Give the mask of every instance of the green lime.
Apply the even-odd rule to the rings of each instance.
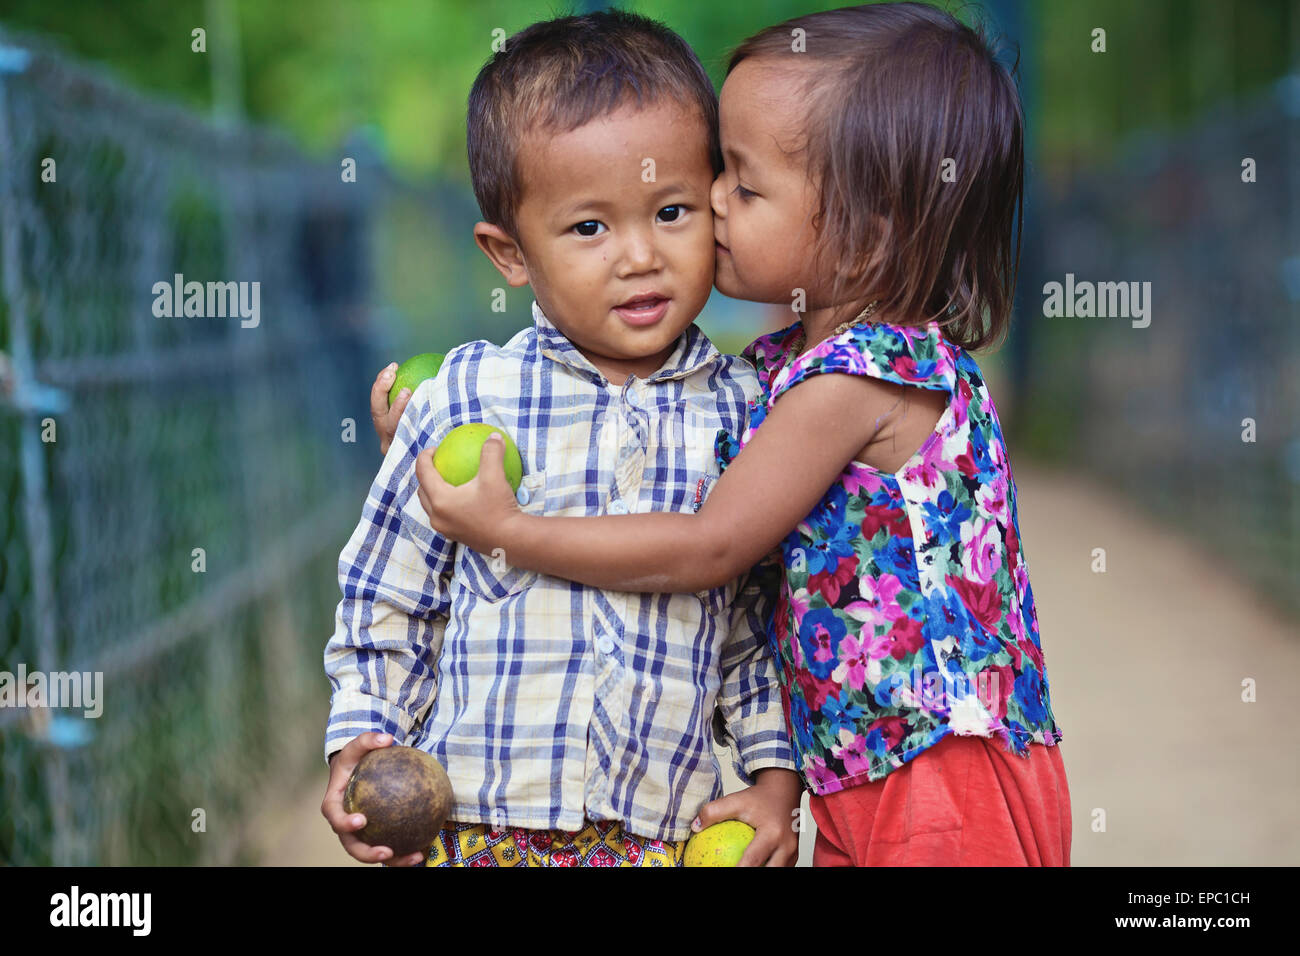
[[[470,423],[453,428],[435,450],[433,462],[438,471],[447,482],[458,486],[469,481],[477,474],[482,447],[489,434],[494,432],[503,436],[505,444],[504,467],[505,474],[513,490],[518,490],[522,477],[522,461],[517,447],[508,433],[497,427],[480,423]]]
[[[443,353],[421,353],[408,359],[397,368],[394,381],[389,393],[389,402],[391,406],[403,388],[409,388],[413,394],[419,384],[425,380],[436,376],[445,357]]]

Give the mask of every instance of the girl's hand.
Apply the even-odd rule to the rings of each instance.
[[[370,404],[373,426],[379,439],[381,454],[386,455],[393,439],[399,422],[412,393],[410,389],[402,389],[390,408],[388,398],[398,365],[394,362],[382,370],[377,376],[370,393]]]
[[[489,554],[506,543],[509,523],[523,515],[504,472],[504,441],[494,432],[482,445],[478,475],[462,486],[453,486],[444,480],[432,463],[436,445],[421,452],[416,461],[416,473],[419,486],[418,497],[434,529],[448,538],[459,542],[480,553]]]
[[[803,787],[799,775],[792,771],[774,768],[757,771],[754,786],[711,802],[702,807],[692,827],[695,832],[725,820],[739,820],[755,828],[755,835],[737,866],[746,867],[756,866],[789,867],[798,863],[799,835],[796,827]]]

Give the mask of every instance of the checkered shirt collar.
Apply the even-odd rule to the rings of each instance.
[[[672,352],[662,367],[645,380],[649,384],[684,378],[717,361],[721,356],[717,349],[693,321],[678,338]],[[532,312],[541,353],[554,360],[594,377],[604,384],[606,378],[545,315],[534,299]]]

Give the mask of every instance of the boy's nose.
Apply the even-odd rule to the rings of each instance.
[[[650,271],[656,267],[658,262],[658,253],[652,238],[641,233],[637,232],[628,235],[623,246],[623,254],[621,258],[622,271],[626,274],[636,274]]]

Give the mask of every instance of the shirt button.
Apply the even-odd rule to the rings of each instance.
[[[637,394],[633,388],[628,388],[625,393],[625,399],[628,404],[633,407],[639,407],[640,401]]]
[[[518,490],[516,496],[517,501],[520,505],[524,505],[528,504],[530,497],[528,490],[522,486]]]
[[[609,655],[614,651],[614,645],[612,640],[608,635],[602,634],[597,639],[597,646],[599,651],[603,654]]]
[[[608,513],[612,514],[623,515],[628,513],[628,509],[625,503],[620,498],[610,503],[608,509]]]

